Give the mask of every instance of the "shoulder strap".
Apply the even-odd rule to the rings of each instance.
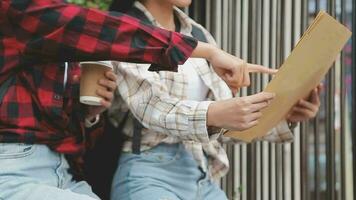
[[[196,39],[202,42],[208,42],[207,38],[205,34],[201,29],[201,28],[195,25],[192,25],[192,36]]]
[[[132,153],[137,154],[139,155],[141,152],[141,145],[142,129],[143,127],[141,123],[135,118],[134,119],[134,126],[132,142]]]
[[[133,119],[133,128],[132,147],[132,153],[136,154],[140,154],[141,152],[141,142],[142,130],[143,126],[134,116]],[[144,22],[144,23],[152,25],[152,24],[150,21],[142,11],[135,7],[133,7],[127,14],[137,18]]]
[[[132,144],[132,152],[135,154],[140,154],[141,152],[141,145],[142,129],[143,127],[141,123],[134,117],[134,123],[133,127],[134,127],[133,133]],[[204,33],[199,26],[192,25],[192,36],[200,41],[204,42],[208,42],[208,41]],[[151,22],[149,20],[142,11],[134,7],[127,13],[130,15],[140,19],[141,20],[146,23],[151,24]]]
[[[139,19],[145,23],[153,25],[152,24],[150,21],[142,11],[135,7],[133,7],[127,14]],[[192,27],[192,36],[202,42],[208,42],[208,40],[205,34],[201,28],[196,25],[193,24]]]
[[[127,14],[136,18],[147,24],[153,25],[152,24],[148,17],[139,9],[135,7],[134,7],[128,11]]]

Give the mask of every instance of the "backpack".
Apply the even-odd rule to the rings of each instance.
[[[107,113],[105,112],[103,116],[105,121],[104,128],[104,132],[102,136],[98,138],[93,148],[88,149],[84,157],[84,177],[87,182],[92,186],[93,192],[97,194],[101,199],[110,199],[111,184],[113,179],[114,174],[118,166],[118,162],[120,157],[124,142],[127,140],[127,136],[122,131],[127,120],[129,112],[125,112],[125,116],[118,126],[116,127],[110,123],[109,118]]]

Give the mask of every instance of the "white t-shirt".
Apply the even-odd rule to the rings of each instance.
[[[191,100],[200,101],[205,101],[208,93],[209,89],[205,84],[197,72],[192,61],[189,58],[183,65],[179,66],[178,70],[180,73],[184,73],[184,76],[187,77],[188,81],[187,95],[187,99]]]

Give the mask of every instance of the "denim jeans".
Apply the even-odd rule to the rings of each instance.
[[[118,169],[115,174],[112,187],[111,200],[226,200],[227,198],[224,192],[220,189],[218,185],[209,179],[208,175],[201,170],[189,152],[187,152],[181,144],[161,144],[151,149],[143,152],[139,155],[128,153],[123,153],[120,159]]]
[[[68,173],[69,166],[64,156],[64,155],[53,152],[45,145],[31,145],[16,143],[12,144],[8,143],[0,143],[0,200],[98,200],[99,198],[91,191],[91,187],[85,182],[76,182],[72,180],[72,175]]]

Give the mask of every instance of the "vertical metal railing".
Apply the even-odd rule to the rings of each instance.
[[[322,94],[322,104],[318,116],[313,120],[301,124],[294,130],[295,138],[293,144],[274,144],[263,142],[225,146],[231,163],[231,169],[227,176],[221,180],[221,185],[230,199],[255,200],[322,200],[326,199],[345,200],[354,199],[356,188],[352,181],[356,178],[356,169],[352,160],[356,160],[356,127],[354,123],[356,110],[356,85],[350,86],[350,77],[356,78],[356,54],[349,51],[356,48],[355,40],[352,41],[337,60],[324,81],[324,90]],[[355,4],[353,0],[302,0],[298,1],[290,0],[202,0],[193,2],[191,8],[187,10],[193,18],[200,22],[212,33],[220,47],[250,62],[256,63],[275,68],[281,65],[319,10],[325,10],[351,28],[351,19],[353,15],[353,27],[354,33],[356,27]],[[241,90],[240,95],[247,95],[261,91],[272,77],[265,75],[253,75],[251,88]],[[353,92],[351,97],[351,86]]]
[[[334,111],[335,107],[334,103],[335,85],[335,65],[329,72],[326,77],[326,89],[327,89],[325,97],[326,97],[325,103],[326,111],[326,138],[327,136],[326,143],[326,154],[328,155],[326,158],[327,162],[326,169],[326,177],[327,189],[326,193],[328,194],[326,199],[331,200],[335,200],[335,173],[334,175],[335,169],[335,132],[334,125],[335,115]],[[335,16],[335,9],[334,0],[328,0],[327,3],[327,10],[330,15]]]
[[[352,28],[353,32],[352,43],[352,82],[353,82],[352,87],[351,110],[352,108],[352,119],[356,119],[356,83],[355,85],[356,79],[356,40],[355,36],[356,32],[356,3],[353,2],[352,7],[353,12],[352,17]],[[356,158],[356,134],[352,134],[352,149],[353,155],[352,157],[355,162]],[[356,180],[356,164],[354,164],[353,167],[353,180]],[[352,129],[352,133],[356,133],[356,123],[351,123]],[[356,191],[356,184],[353,184],[353,191]],[[356,199],[356,194],[354,194],[354,199]]]
[[[346,137],[347,125],[345,122],[347,113],[345,104],[347,104],[346,97],[346,86],[345,81],[341,81],[340,86],[340,92],[341,90],[340,99],[340,118],[341,122],[340,127],[341,136],[340,140],[341,150],[340,148],[341,154],[341,178],[340,182],[341,192],[341,199],[346,199],[346,188],[347,184],[346,179],[346,157],[347,151],[345,147],[346,145]],[[344,25],[346,22],[346,2],[344,1],[340,1],[340,20]],[[341,76],[341,80],[345,80],[346,78],[346,69],[345,71],[346,65],[342,62],[341,63],[341,72],[340,70]],[[343,51],[341,54],[341,61],[342,61],[345,61],[346,57]]]

